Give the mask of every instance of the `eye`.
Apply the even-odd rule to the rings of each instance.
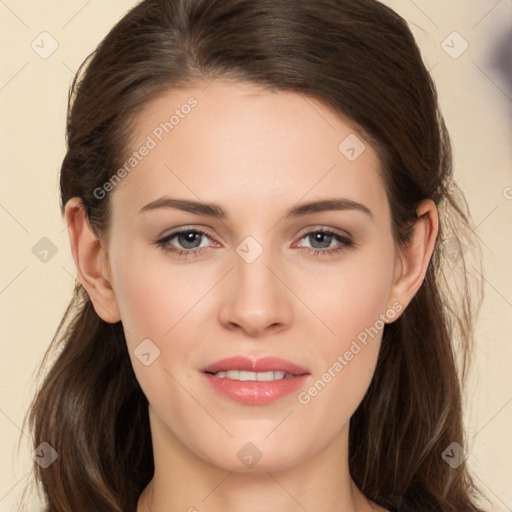
[[[156,242],[157,246],[167,252],[176,254],[179,257],[193,258],[203,252],[208,246],[208,244],[202,243],[208,240],[212,241],[212,237],[204,231],[196,229],[186,229],[174,232],[164,237]]]
[[[336,254],[349,247],[355,246],[353,240],[347,236],[329,230],[319,229],[320,230],[311,231],[303,235],[300,240],[306,239],[310,244],[310,247],[302,245],[299,246],[311,250],[309,252],[315,256],[323,256]],[[333,241],[335,245],[333,246]]]
[[[213,241],[213,235],[205,231],[198,229],[182,229],[169,234],[154,243],[163,250],[180,258],[192,259],[200,255],[211,246],[209,242],[217,243]],[[301,236],[300,240],[307,240],[310,246],[299,244],[298,247],[302,248],[314,256],[331,256],[355,245],[352,239],[345,235],[326,229],[317,229],[319,230],[310,231]]]

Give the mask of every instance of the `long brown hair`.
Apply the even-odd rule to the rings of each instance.
[[[452,162],[449,136],[439,110],[436,89],[406,22],[391,9],[374,0],[145,0],[125,15],[77,71],[70,93],[67,126],[67,150],[60,173],[61,211],[71,197],[82,199],[92,230],[99,236],[109,231],[110,200],[93,192],[107,182],[126,159],[137,114],[163,91],[221,77],[253,83],[276,90],[290,91],[315,97],[349,120],[378,151],[392,214],[395,244],[407,244],[419,201],[432,198],[441,212],[441,230],[422,286],[401,317],[385,327],[378,364],[370,388],[350,421],[349,471],[363,494],[380,505],[418,511],[477,511],[478,494],[464,462],[452,468],[442,454],[454,442],[465,447],[462,417],[462,390],[470,358],[476,295],[471,293],[464,265],[471,239],[463,239],[469,225],[468,206],[452,180]],[[98,318],[84,289],[79,284],[42,364],[46,372],[27,418],[34,436],[34,446],[47,441],[59,455],[48,468],[33,464],[49,512],[79,511],[134,512],[139,495],[151,479],[154,470],[147,402],[132,370],[121,323],[109,324]],[[445,283],[446,269],[458,269],[459,287],[452,291]]]

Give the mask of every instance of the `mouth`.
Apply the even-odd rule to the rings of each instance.
[[[242,356],[237,356],[218,361],[205,367],[201,370],[213,389],[223,396],[233,401],[247,405],[264,405],[272,403],[282,398],[303,386],[310,374],[307,370],[289,361],[280,358],[268,357],[257,359],[253,359]]]
[[[295,375],[281,371],[276,371],[256,372],[240,370],[230,370],[226,371],[221,371],[211,374],[219,378],[226,378],[239,381],[259,381],[257,382],[280,380],[284,378],[293,378]]]

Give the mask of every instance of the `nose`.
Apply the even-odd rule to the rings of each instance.
[[[235,252],[234,257],[235,268],[230,274],[229,284],[224,291],[225,295],[219,313],[219,318],[222,324],[228,329],[241,332],[252,337],[259,337],[269,333],[275,334],[288,328],[291,324],[293,313],[291,300],[292,294],[285,284],[287,281],[282,268],[272,256],[270,251],[265,250],[252,264],[246,261]]]

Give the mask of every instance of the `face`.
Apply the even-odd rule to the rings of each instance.
[[[137,120],[134,143],[123,178],[111,191],[112,213],[107,253],[112,285],[135,374],[150,403],[153,433],[213,464],[234,471],[249,471],[253,461],[260,457],[253,470],[283,469],[312,457],[346,439],[349,420],[367,391],[376,365],[384,321],[397,318],[402,306],[393,299],[396,260],[389,206],[375,151],[348,123],[321,103],[294,93],[269,92],[252,85],[216,80],[211,85],[171,91],[148,105]]]

